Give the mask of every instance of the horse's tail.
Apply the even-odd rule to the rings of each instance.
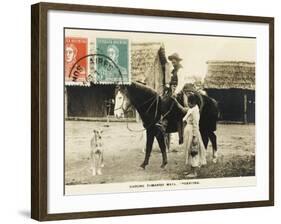
[[[214,117],[218,120],[220,116],[220,112],[218,104],[218,102],[214,99],[210,97],[209,97],[213,104],[214,112]]]
[[[215,132],[217,123],[219,116],[219,111],[218,104],[216,100],[208,96],[204,95],[202,95],[204,103],[204,105],[201,112],[200,120],[199,124],[202,129],[207,129]]]

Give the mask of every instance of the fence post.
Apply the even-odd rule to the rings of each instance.
[[[247,97],[247,93],[244,93],[244,124],[245,124],[249,123],[247,121],[247,100],[248,102]]]

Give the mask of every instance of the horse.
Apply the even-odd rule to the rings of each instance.
[[[117,118],[124,117],[133,106],[136,109],[142,120],[144,128],[146,131],[146,144],[145,157],[141,167],[144,169],[148,165],[153,143],[155,138],[157,139],[162,155],[162,161],[161,168],[164,168],[168,164],[166,151],[167,145],[167,133],[179,132],[179,144],[183,144],[183,126],[182,119],[185,114],[177,105],[173,97],[166,95],[161,97],[156,91],[147,86],[137,82],[132,82],[131,85],[120,86],[116,89],[114,114]],[[205,146],[207,148],[209,137],[214,149],[216,152],[216,138],[215,133],[218,114],[217,105],[214,99],[198,93],[198,103],[201,108],[201,116],[199,124],[201,135],[202,133],[202,139]],[[182,94],[178,94],[175,99],[183,106],[183,99]]]
[[[167,155],[165,141],[165,132],[162,128],[160,122],[162,113],[161,112],[161,97],[152,89],[146,86],[136,82],[132,82],[131,85],[121,86],[118,87],[116,92],[114,113],[117,118],[124,117],[133,106],[138,112],[143,123],[143,126],[146,131],[146,144],[145,157],[143,162],[140,166],[144,169],[148,164],[151,153],[154,140],[156,138],[162,154],[162,161],[161,168],[165,168],[167,164]]]

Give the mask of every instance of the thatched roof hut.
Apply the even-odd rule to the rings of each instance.
[[[255,63],[246,61],[207,61],[208,67],[207,74],[204,81],[204,88],[211,89],[240,89],[255,90]]]
[[[207,63],[208,67],[206,76],[204,80],[204,87],[209,96],[215,99],[218,103],[220,112],[221,120],[232,121],[241,121],[245,123],[251,122],[255,122],[255,63],[246,61],[208,61]]]
[[[131,43],[131,77],[132,81],[138,81],[143,83],[149,86],[154,89],[159,93],[161,93],[163,89],[163,86],[165,74],[165,64],[167,63],[165,55],[164,45],[159,42],[147,42],[143,43]]]

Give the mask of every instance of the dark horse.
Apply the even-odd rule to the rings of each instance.
[[[167,96],[162,98],[158,95],[156,91],[140,83],[132,82],[131,85],[124,86],[120,86],[117,88],[115,100],[115,116],[120,117],[124,117],[131,107],[132,106],[136,109],[142,119],[143,125],[146,130],[146,144],[145,157],[144,161],[140,166],[145,169],[146,165],[148,165],[151,153],[154,140],[156,138],[158,142],[162,155],[162,161],[161,168],[166,167],[167,161],[166,143],[165,141],[166,133],[178,132],[178,127],[177,123],[181,122],[184,115],[173,98]],[[181,102],[180,97],[178,98],[179,102]]]

